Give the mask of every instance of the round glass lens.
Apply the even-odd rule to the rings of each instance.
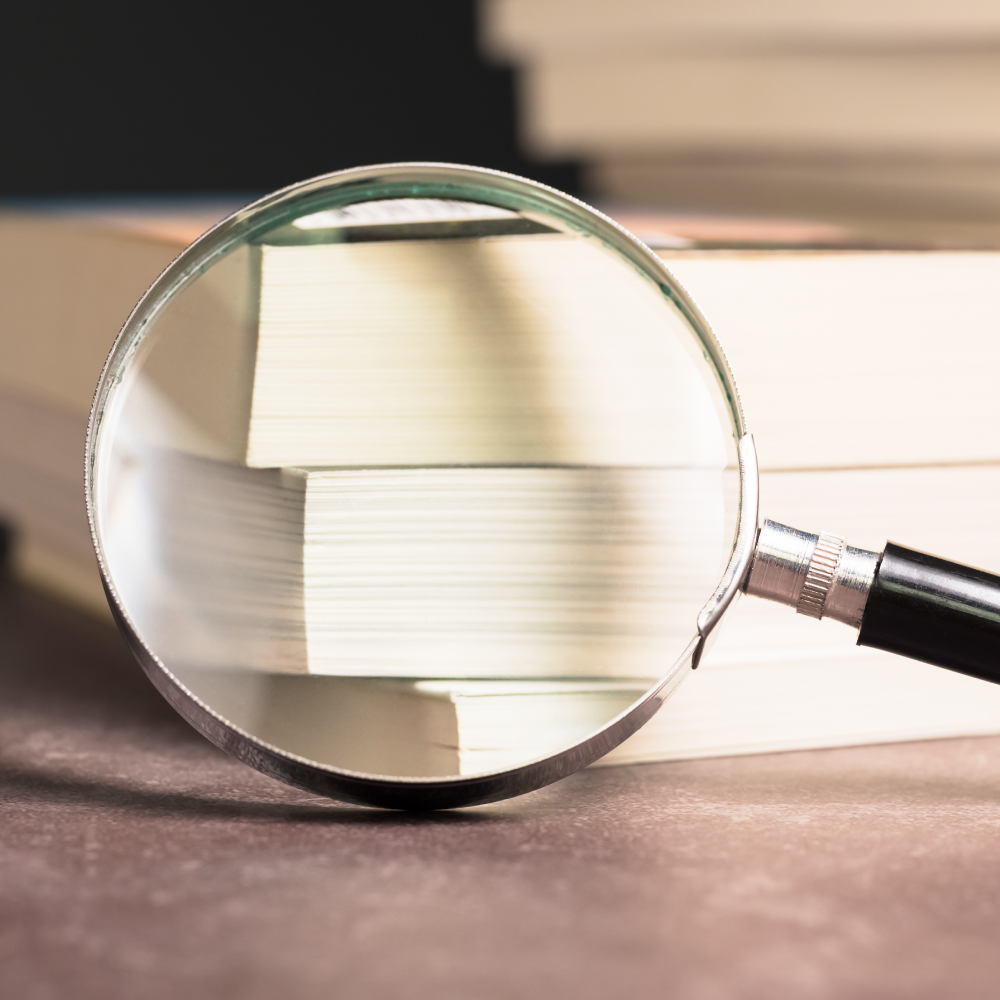
[[[395,777],[465,776],[511,768],[576,744],[625,710],[685,652],[732,551],[740,497],[735,446],[740,422],[707,335],[650,254],[593,212],[544,188],[501,175],[430,167],[331,176],[252,206],[195,247],[144,301],[113,354],[98,403],[90,496],[107,578],[134,632],[170,674],[222,719],[257,740],[324,767]]]

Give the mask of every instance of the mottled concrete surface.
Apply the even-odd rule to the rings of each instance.
[[[16,1000],[145,998],[484,998],[649,996],[679,998],[993,998],[1000,990],[1000,739],[965,740],[591,771],[507,804],[427,816],[385,813],[322,802],[258,775],[206,745],[160,701],[111,630],[30,591],[7,587],[0,598],[0,995]]]

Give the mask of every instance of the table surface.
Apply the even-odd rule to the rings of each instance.
[[[341,806],[280,785],[226,757],[190,730],[153,691],[111,627],[30,590],[8,583],[0,594],[0,995],[21,1000],[157,998],[482,998],[650,996],[702,1000],[734,998],[992,998],[1000,992],[1000,738],[970,739],[591,770],[508,803],[426,816]]]

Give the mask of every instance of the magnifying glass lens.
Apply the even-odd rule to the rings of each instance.
[[[525,182],[401,181],[390,172],[359,187],[336,179],[252,209],[152,291],[110,361],[92,453],[94,521],[109,588],[131,630],[166,673],[225,723],[259,743],[325,768],[404,778],[468,776],[515,767],[577,743],[627,709],[684,653],[732,550],[738,510],[737,421],[697,319],[636,246],[594,232],[594,213]]]

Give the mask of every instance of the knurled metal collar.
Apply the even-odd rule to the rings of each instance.
[[[844,547],[844,539],[830,533],[822,532],[819,537],[811,559],[796,607],[798,613],[818,619],[823,617],[828,594],[835,578]]]
[[[798,613],[817,619],[827,617],[855,627],[860,626],[880,554],[846,544],[841,537],[825,532],[815,535],[768,520],[761,527],[744,590],[748,594],[794,607]]]

